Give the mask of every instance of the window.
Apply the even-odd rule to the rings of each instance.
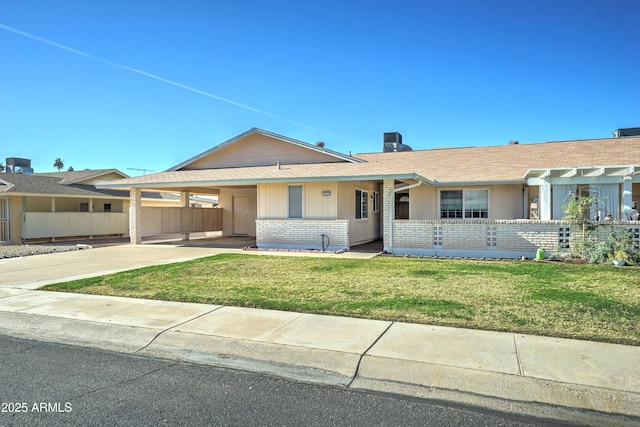
[[[355,219],[368,219],[368,193],[369,192],[355,189]]]
[[[89,204],[84,202],[81,202],[80,205],[80,212],[89,212]]]
[[[111,203],[106,203],[105,202],[103,211],[106,212],[111,212]]]
[[[488,218],[488,190],[464,190],[464,218]]]
[[[447,190],[440,192],[440,200],[441,218],[488,218],[488,190]]]
[[[303,200],[302,195],[303,197],[303,187],[300,185],[292,185],[288,187],[288,218],[293,219],[301,219],[303,216],[303,210],[302,206]]]
[[[373,192],[373,212],[379,212],[379,192]]]
[[[462,204],[463,206],[462,197],[462,190],[458,190],[456,191],[441,191],[440,196],[441,218],[462,218]]]

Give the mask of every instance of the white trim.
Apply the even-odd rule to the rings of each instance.
[[[365,190],[361,188],[357,187],[354,190],[354,205],[351,206],[354,208],[354,219],[357,221],[368,221],[369,219],[369,190]],[[357,217],[357,213],[355,209],[355,202],[357,198],[356,192],[360,191],[361,193],[360,199],[361,201],[359,209],[361,217],[359,218]],[[366,208],[365,212],[362,210],[362,200],[365,200]],[[366,217],[362,217],[362,213],[366,213]],[[367,195],[363,198],[364,193]]]
[[[486,220],[491,218],[491,188],[483,187],[478,188],[474,187],[453,187],[455,188],[438,189],[437,194],[437,216],[439,220],[455,219],[462,220]],[[465,217],[465,205],[464,194],[466,190],[476,191],[487,191],[487,218],[475,218],[471,217],[469,218]],[[462,218],[441,218],[441,191],[462,191]]]

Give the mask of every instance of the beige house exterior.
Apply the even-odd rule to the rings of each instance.
[[[12,173],[0,173],[0,244],[20,244],[29,241],[76,237],[129,236],[129,191],[97,189],[95,184],[118,180],[130,177],[115,169],[104,169],[30,174]],[[161,215],[164,209],[167,216],[178,218],[175,209],[179,212],[182,201],[179,195],[155,192],[145,192],[141,198],[143,206],[158,209]],[[150,219],[145,223],[154,224]]]
[[[533,256],[539,247],[551,251],[570,246],[572,227],[562,221],[562,206],[570,195],[587,192],[601,196],[593,211],[594,219],[601,219],[608,213],[613,214],[612,226],[631,229],[640,245],[640,222],[632,220],[630,214],[634,204],[640,204],[640,138],[636,137],[411,151],[398,149],[388,152],[348,155],[259,129],[254,128],[161,173],[119,180],[97,187],[104,189],[126,189],[130,191],[130,233],[132,243],[140,243],[145,226],[138,202],[142,191],[180,192],[185,197],[191,194],[218,195],[223,235],[255,236],[257,247],[330,250],[348,250],[354,246],[381,239],[386,252],[401,254],[494,257]]]

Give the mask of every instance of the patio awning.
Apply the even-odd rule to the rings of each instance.
[[[543,168],[529,169],[523,179],[538,178],[576,178],[583,177],[587,178],[608,177],[621,177],[633,175],[636,173],[637,166],[631,165],[625,165],[621,166],[599,166],[581,167],[559,168]]]

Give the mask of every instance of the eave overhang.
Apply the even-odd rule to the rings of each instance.
[[[103,189],[130,189],[134,188],[147,189],[171,188],[175,191],[181,189],[188,188],[202,190],[213,187],[234,186],[251,186],[263,183],[319,182],[340,181],[371,181],[394,180],[416,180],[433,186],[435,182],[416,174],[390,174],[388,175],[373,175],[339,176],[303,177],[269,178],[256,179],[254,178],[221,180],[201,180],[154,182],[129,183],[117,184],[117,182],[101,184],[96,186],[96,188]]]
[[[526,180],[522,179],[502,180],[493,180],[471,181],[459,181],[441,182],[436,179],[432,185],[439,187],[452,186],[458,187],[467,186],[478,186],[501,185],[525,184]]]

